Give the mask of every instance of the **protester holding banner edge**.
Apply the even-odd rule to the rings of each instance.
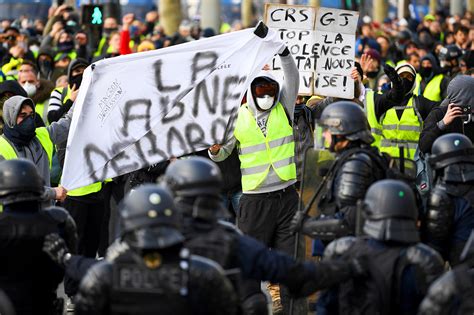
[[[4,116],[5,122],[3,140],[0,149],[0,154],[2,159],[15,159],[19,157],[23,157],[33,161],[38,168],[47,188],[44,197],[47,200],[64,200],[67,192],[65,188],[61,187],[50,188],[50,169],[52,161],[53,147],[54,143],[58,143],[64,141],[67,137],[72,114],[72,109],[68,112],[64,118],[46,127],[35,128],[34,115],[34,109],[35,105],[31,99],[21,96],[13,96],[4,103]]]
[[[240,200],[238,226],[244,233],[254,237],[272,248],[278,249],[291,254],[294,246],[294,237],[289,230],[290,221],[296,210],[299,198],[294,187],[296,180],[296,168],[294,160],[294,144],[292,124],[294,113],[294,108],[299,86],[298,69],[286,46],[279,51],[285,78],[284,84],[280,84],[267,72],[262,72],[252,83],[247,92],[247,103],[240,107],[233,136],[227,143],[213,145],[209,150],[209,156],[216,162],[224,160],[230,155],[235,146],[240,147],[239,156],[241,163],[243,195]],[[286,289],[281,288],[281,296],[284,309],[289,307],[289,298]],[[278,161],[273,163],[262,156],[266,150],[273,156],[273,160]],[[266,141],[273,141],[274,145],[270,149],[260,148]],[[266,37],[266,30],[262,35]]]

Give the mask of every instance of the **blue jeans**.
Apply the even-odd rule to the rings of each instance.
[[[240,199],[242,195],[242,191],[238,191],[231,194],[226,194],[222,195],[223,200],[224,204],[224,207],[227,208],[229,207],[229,203],[232,205],[233,211],[235,215],[235,217],[238,217]]]

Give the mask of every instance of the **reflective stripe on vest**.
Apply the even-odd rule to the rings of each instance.
[[[388,110],[382,118],[382,134],[384,139],[381,140],[380,151],[388,153],[393,157],[399,157],[400,154],[399,147],[403,146],[405,149],[405,157],[412,159],[414,159],[416,149],[423,124],[421,117],[416,108],[416,102],[414,95],[408,102],[406,107],[395,107]],[[404,109],[401,119],[398,118],[395,108]]]
[[[423,96],[428,99],[432,101],[441,101],[441,83],[444,77],[444,75],[443,74],[439,74],[435,76],[427,83],[423,92]],[[421,83],[422,77],[418,74],[417,73],[416,80],[416,85],[414,90],[414,94],[416,95],[420,95],[421,87]]]
[[[295,149],[292,126],[288,123],[288,118],[282,105],[279,102],[271,111],[267,123],[267,135],[264,136],[254,117],[248,108],[246,103],[239,108],[239,112],[234,132],[235,137],[240,143],[239,158],[241,163],[242,181],[242,185],[243,191],[250,191],[255,189],[264,181],[268,174],[271,166],[282,181],[287,181],[296,179],[296,167],[294,159]]]
[[[373,90],[369,90],[366,94],[365,101],[365,108],[366,114],[371,130],[372,136],[373,136],[375,140],[372,144],[372,146],[379,147],[380,147],[380,143],[382,136],[382,127],[380,123],[378,121],[376,117],[375,110],[375,105],[374,98],[375,94]]]
[[[44,127],[39,127],[41,128],[36,128],[36,137],[42,146],[46,153],[48,158],[49,164],[50,169],[52,165],[52,158],[54,146],[50,138],[48,130]],[[0,138],[0,153],[6,160],[15,159],[19,157],[14,147],[2,136]]]
[[[68,196],[84,196],[93,193],[99,192],[102,188],[102,182],[98,182],[86,186],[69,191],[67,193]]]

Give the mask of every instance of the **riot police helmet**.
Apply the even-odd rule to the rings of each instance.
[[[187,158],[179,159],[168,166],[163,179],[166,186],[171,190],[174,195],[190,197],[202,195],[219,195],[221,191],[223,182],[221,171],[215,163],[206,158],[197,156]]]
[[[363,202],[363,207],[365,220],[363,230],[367,235],[375,239],[383,241],[391,241],[405,243],[415,243],[419,241],[419,235],[416,226],[418,214],[415,197],[414,193],[408,184],[399,180],[386,179],[376,182],[369,187]]]
[[[174,204],[172,194],[165,188],[151,184],[147,184],[138,187],[137,189],[130,192],[125,198],[121,206],[120,213],[122,238],[130,247],[143,250],[150,249],[161,249],[170,247],[183,242],[184,238],[180,230],[181,217]]]
[[[431,149],[431,154],[429,158],[430,163],[434,169],[441,169],[453,164],[460,163],[474,163],[474,148],[471,140],[465,135],[458,133],[450,133],[438,137],[434,142]]]
[[[324,109],[318,122],[318,124],[324,128],[327,128],[333,136],[341,135],[352,141],[359,140],[367,144],[373,143],[374,139],[371,134],[369,125],[365,114],[362,108],[354,102],[348,101],[338,101],[328,106]]]
[[[456,45],[454,44],[450,44],[452,45],[447,45],[446,47],[442,47],[440,51],[439,52],[439,59],[442,61],[448,61],[457,60],[461,58],[463,54],[461,49]]]
[[[170,164],[166,171],[164,176],[161,181],[162,185],[170,189],[173,194],[176,205],[183,211],[183,215],[206,220],[214,220],[225,216],[226,212],[223,206],[220,194],[223,183],[222,175],[218,166],[213,162],[207,158],[196,156],[180,159]]]
[[[35,165],[29,160],[20,158],[20,159],[7,160],[0,162],[0,204],[7,205],[14,203],[28,201],[40,201],[44,190],[44,182]]]

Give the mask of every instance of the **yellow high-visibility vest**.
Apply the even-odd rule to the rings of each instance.
[[[49,125],[48,118],[47,120],[48,104],[48,100],[44,101],[46,102],[41,103],[37,103],[35,106],[35,111],[41,118],[47,127]]]
[[[423,96],[428,99],[434,101],[438,102],[441,101],[441,83],[445,75],[441,74],[437,74],[439,75],[434,76],[427,84],[423,92]],[[414,91],[415,96],[416,95],[420,95],[421,83],[422,78],[418,73],[416,76],[416,83]]]
[[[77,53],[74,51],[70,51],[72,52],[67,53],[68,58],[69,57],[71,61],[77,59]],[[54,60],[55,62],[58,61],[63,54],[64,53],[58,52],[55,56]]]
[[[247,104],[242,105],[239,110],[234,132],[235,138],[240,142],[239,158],[241,163],[242,183],[243,191],[250,191],[255,189],[264,181],[268,174],[271,166],[281,180],[286,181],[296,179],[295,150],[295,145],[293,135],[293,129],[289,122],[283,106],[279,102],[271,111],[267,123],[267,132],[266,137],[262,132],[249,108]]]
[[[84,196],[93,193],[99,192],[102,188],[102,182],[97,182],[89,185],[72,190],[67,192],[67,195],[70,196]]]
[[[49,166],[51,169],[52,163],[52,159],[54,148],[54,146],[50,138],[48,130],[44,127],[39,127],[41,128],[36,128],[35,133],[36,131],[36,137],[42,146],[46,153],[49,161]],[[4,157],[5,160],[15,159],[19,157],[15,149],[5,137],[3,134],[0,138],[0,155]]]
[[[382,131],[383,138],[381,140],[380,151],[388,153],[393,157],[399,157],[399,147],[404,147],[405,151],[405,157],[413,160],[423,126],[423,121],[416,107],[414,104],[416,96],[411,97],[406,106],[396,106],[387,111],[381,119]],[[398,118],[396,110],[404,110],[400,120]]]
[[[375,94],[373,90],[368,90],[365,97],[365,107],[364,107],[366,114],[371,130],[372,135],[375,140],[371,145],[380,148],[382,137],[382,126],[379,122],[376,117],[375,110],[375,105],[374,98]]]

